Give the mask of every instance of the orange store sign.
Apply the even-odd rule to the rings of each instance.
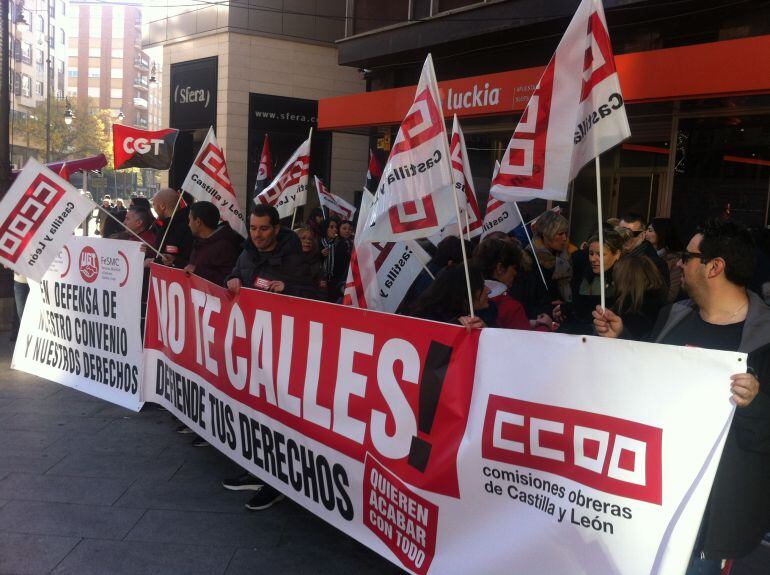
[[[630,102],[681,99],[770,92],[770,35],[619,55],[615,58],[625,99]],[[454,113],[461,117],[482,116],[523,111],[545,67],[529,68],[439,82],[444,115],[450,118]],[[414,86],[328,98],[319,101],[318,128],[328,130],[354,127],[396,124],[402,120],[413,99]],[[440,75],[441,66],[439,61],[437,68]]]

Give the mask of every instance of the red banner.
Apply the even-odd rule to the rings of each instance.
[[[146,320],[145,349],[161,351],[172,363],[185,367],[225,395],[361,463],[368,453],[403,480],[419,488],[458,498],[457,449],[466,426],[474,372],[478,333],[469,334],[462,328],[385,314],[364,313],[356,309],[245,289],[235,298],[226,290],[178,270],[155,265],[152,272],[151,299]],[[195,421],[199,409],[182,377],[167,364],[145,367],[159,378],[156,391]],[[231,430],[224,415],[219,433],[225,438]]]

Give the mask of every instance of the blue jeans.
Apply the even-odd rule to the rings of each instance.
[[[28,284],[18,282],[14,280],[14,296],[17,314],[20,322],[23,315],[23,312],[30,289]]]
[[[700,551],[695,551],[692,556],[685,575],[720,575],[722,571],[722,561],[718,559],[700,559]]]

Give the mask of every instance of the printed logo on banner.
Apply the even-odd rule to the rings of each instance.
[[[30,240],[65,193],[65,190],[41,172],[22,195],[18,203],[10,212],[6,220],[0,228],[0,254],[15,264]]]
[[[84,281],[88,283],[93,283],[98,278],[99,272],[99,263],[96,251],[90,246],[85,246],[80,254],[79,261],[79,268],[80,274]]]
[[[509,145],[506,155],[503,159],[495,182],[505,186],[510,186],[542,189],[545,175],[545,166],[548,125],[553,89],[555,57],[546,68],[536,90],[523,114]]]
[[[200,169],[219,184],[232,193],[232,188],[226,165],[225,159],[220,149],[209,143],[204,153],[199,155],[196,164]]]
[[[389,212],[390,223],[394,232],[397,233],[433,227],[438,225],[437,215],[434,207],[432,195],[429,195],[425,197],[417,200],[408,200],[390,207]]]
[[[380,538],[407,568],[419,574],[427,573],[435,553],[438,525],[439,507],[414,492],[367,453],[365,461],[363,492],[363,522],[376,536]]]
[[[580,102],[585,101],[594,87],[602,81],[616,72],[609,35],[598,13],[594,11],[588,21],[588,28],[587,33],[591,40],[590,44],[585,53],[584,66],[584,78],[582,86]]]
[[[482,441],[482,456],[487,459],[552,473],[575,481],[603,492],[661,505],[662,501],[662,430],[644,424],[589,412],[523,401],[490,394],[485,417]]]
[[[414,110],[404,120],[400,134],[403,134],[403,138],[395,143],[391,154],[391,158],[395,155],[412,149],[440,134],[444,128],[443,119],[429,89],[427,87],[420,95],[416,97],[413,106]]]

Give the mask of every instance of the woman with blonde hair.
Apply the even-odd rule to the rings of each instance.
[[[614,312],[622,318],[625,329],[634,339],[647,337],[653,328],[660,309],[665,305],[668,292],[668,288],[656,265],[648,258],[643,256],[625,255],[614,265],[613,276],[615,291],[615,300],[612,307]]]

